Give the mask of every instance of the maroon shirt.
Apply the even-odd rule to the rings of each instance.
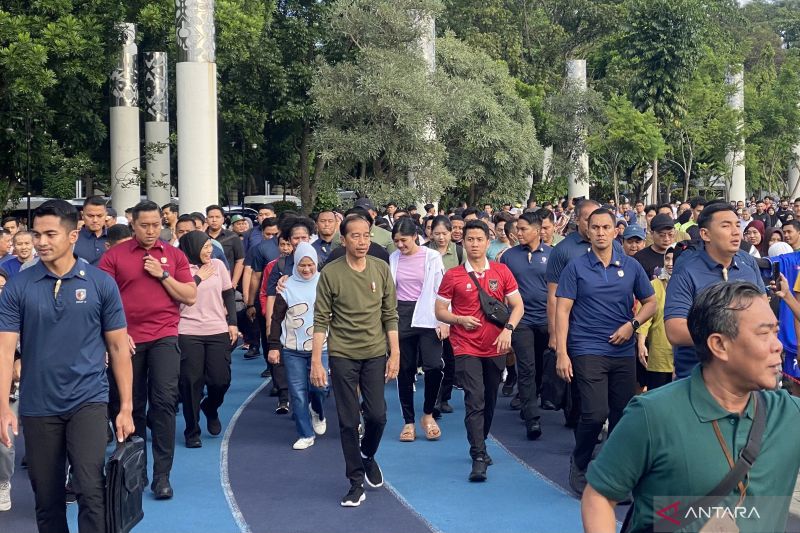
[[[155,278],[144,269],[144,257],[147,253],[160,262],[162,269],[169,272],[170,276],[183,283],[193,282],[188,261],[184,253],[178,249],[160,240],[147,252],[135,238],[109,249],[103,256],[97,267],[109,274],[116,281],[121,294],[128,327],[128,332],[136,344],[172,336],[177,336],[180,317],[179,303],[171,298],[159,279]]]

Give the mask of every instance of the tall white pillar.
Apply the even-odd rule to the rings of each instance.
[[[796,144],[793,148],[794,157],[788,171],[788,189],[790,202],[800,196],[800,144]]]
[[[731,176],[729,188],[727,192],[729,201],[746,201],[745,153],[743,146],[740,150],[730,151],[726,157],[726,165],[731,171]],[[743,127],[744,95],[743,65],[737,65],[735,71],[731,71],[726,78],[726,83],[732,86],[734,90],[728,99],[728,105],[733,109],[739,112],[741,117],[737,126],[737,130],[741,131]]]
[[[168,95],[168,64],[166,52],[148,52],[143,54],[145,97],[144,102],[145,118],[145,145],[150,154],[146,163],[147,177],[147,198],[160,206],[169,203],[171,197],[170,192],[170,159]]]
[[[569,198],[582,197],[589,198],[589,155],[585,151],[578,155],[575,169],[568,178],[568,190]],[[566,73],[567,83],[570,88],[585,92],[587,88],[586,60],[580,59],[572,59],[567,60]]]
[[[118,65],[111,75],[110,142],[110,159],[112,207],[120,214],[140,201],[140,178],[137,172],[140,168],[140,130],[139,126],[137,46],[135,42],[136,29],[134,24],[124,22],[118,26],[123,40]]]
[[[433,78],[436,68],[436,53],[435,18],[433,17],[417,13],[413,15],[415,24],[417,25],[420,31],[420,36],[418,44],[420,50],[428,71],[428,83],[433,83]],[[436,137],[436,133],[431,119],[429,119],[426,124],[424,134],[426,141],[435,141]],[[424,212],[424,206],[429,200],[433,203],[438,213],[438,202],[434,199],[422,197],[416,201],[417,208],[419,212]],[[414,187],[418,186],[415,172],[409,170],[408,175],[408,180],[409,186]]]
[[[217,203],[219,198],[217,128],[217,100],[215,47],[214,0],[176,0],[176,32],[179,56],[176,69],[177,105],[178,192],[180,212],[204,211],[206,206]]]

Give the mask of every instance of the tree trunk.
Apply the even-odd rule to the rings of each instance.
[[[652,169],[651,196],[651,202],[657,205],[660,204],[659,193],[658,167],[658,161],[659,160],[655,159],[652,164]]]
[[[474,206],[475,202],[476,191],[475,188],[475,184],[474,182],[470,182],[469,186],[468,201],[468,206]]]
[[[615,205],[620,206],[619,197],[619,190],[618,173],[615,167],[612,171],[613,192],[615,203]]]
[[[300,151],[299,165],[300,171],[300,185],[302,208],[303,214],[309,214],[313,208],[314,201],[311,183],[309,160],[309,151],[310,127],[307,121],[304,122]]]
[[[685,173],[683,189],[682,200],[684,202],[688,201],[689,187],[692,173],[693,159],[690,157],[685,169]]]

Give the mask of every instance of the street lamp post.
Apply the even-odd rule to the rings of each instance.
[[[27,216],[26,223],[28,228],[32,229],[31,208],[31,149],[32,131],[30,114],[26,114],[26,131],[27,151],[26,160],[26,182],[27,204]]]

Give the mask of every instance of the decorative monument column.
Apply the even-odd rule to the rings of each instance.
[[[175,0],[176,10],[176,33],[179,55],[176,70],[177,102],[178,195],[180,212],[204,211],[206,206],[218,203],[217,91],[216,82],[214,0]]]
[[[145,144],[148,155],[146,166],[147,174],[146,180],[147,198],[161,206],[170,202],[170,160],[168,94],[168,65],[166,52],[148,52],[143,54],[145,100],[144,98],[145,122]]]
[[[137,47],[135,40],[136,29],[133,23],[121,23],[119,27],[123,42],[118,66],[111,74],[110,143],[110,159],[112,207],[120,214],[140,201],[140,179],[137,172],[140,168],[140,130],[139,125]]]
[[[746,201],[745,154],[743,147],[739,150],[729,152],[726,158],[726,166],[731,169],[731,178],[728,193],[728,201]],[[726,78],[726,83],[734,87],[734,91],[728,99],[728,105],[741,114],[737,127],[738,132],[743,128],[744,94],[743,65],[737,65],[737,70],[728,74]]]
[[[589,184],[588,180],[589,168],[589,155],[585,151],[578,155],[577,167],[568,178],[568,190],[569,198],[582,197],[589,198]],[[586,60],[578,59],[567,60],[566,75],[569,86],[583,92],[587,90]]]

